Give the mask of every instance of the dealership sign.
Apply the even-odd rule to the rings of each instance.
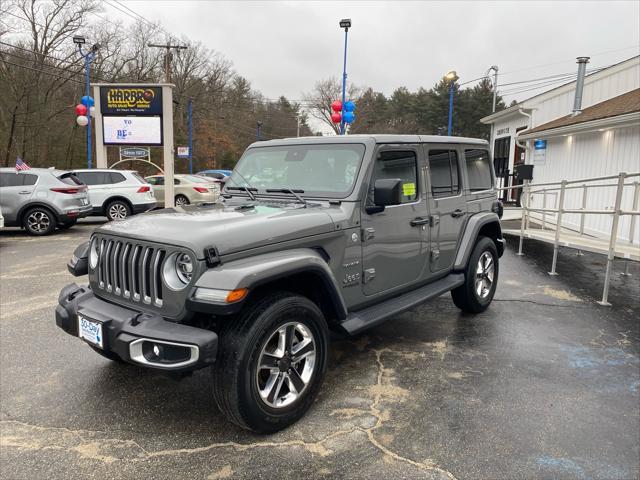
[[[133,85],[129,86],[100,86],[100,112],[103,118],[103,145],[163,146],[162,128],[163,110],[162,87]]]
[[[120,147],[120,158],[123,159],[130,159],[128,158],[135,159],[140,158],[145,159],[149,159],[150,155],[150,151],[149,148],[139,147]]]

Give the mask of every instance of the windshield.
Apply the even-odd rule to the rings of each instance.
[[[365,146],[361,144],[330,144],[326,145],[299,145],[254,147],[248,150],[239,161],[231,176],[231,181],[227,185],[256,188],[261,194],[268,190],[293,189],[308,196],[339,198],[346,196],[351,192],[365,151]]]

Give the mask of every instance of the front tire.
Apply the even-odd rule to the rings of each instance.
[[[35,207],[28,210],[23,217],[23,226],[28,233],[35,236],[42,236],[51,234],[55,229],[57,221],[53,213],[49,209],[42,207]]]
[[[451,291],[452,298],[455,305],[463,311],[469,313],[481,313],[488,308],[494,296],[497,285],[499,269],[498,254],[495,244],[489,237],[480,237],[477,242],[469,259],[465,272],[465,281],[462,285]]]
[[[220,343],[217,362],[213,369],[214,398],[222,413],[240,427],[260,433],[273,433],[292,424],[302,417],[312,404],[319,390],[326,370],[328,353],[328,329],[323,314],[315,304],[305,297],[284,292],[267,295],[260,299],[238,318],[229,320],[220,333]]]

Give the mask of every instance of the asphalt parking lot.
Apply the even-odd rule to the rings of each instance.
[[[557,278],[546,275],[551,259],[549,246],[525,242],[525,257],[516,257],[512,241],[502,260],[496,299],[488,311],[476,317],[461,315],[447,295],[396,318],[354,339],[336,338],[327,378],[315,405],[298,424],[273,436],[257,436],[235,428],[220,415],[212,399],[210,372],[202,370],[180,381],[135,367],[113,364],[55,326],[53,311],[60,288],[74,280],[64,266],[77,244],[87,238],[98,223],[93,222],[44,238],[30,238],[14,228],[0,231],[0,380],[1,416],[0,478],[8,479],[129,478],[182,478],[205,479],[242,478],[283,478],[570,479],[634,479],[640,476],[640,267],[631,264],[631,277],[621,277],[622,263],[617,263],[610,299],[614,307],[599,307],[595,302],[601,294],[604,257],[561,250]]]

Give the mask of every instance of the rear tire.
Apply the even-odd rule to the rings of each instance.
[[[30,235],[41,236],[52,234],[55,229],[57,222],[56,218],[50,210],[44,207],[33,207],[24,214],[23,221],[23,226]]]
[[[106,208],[105,213],[107,217],[110,221],[122,220],[130,216],[132,212],[131,208],[127,202],[122,200],[113,200],[108,203]]]
[[[479,237],[479,238],[469,259],[465,272],[465,280],[462,285],[451,291],[451,295],[455,305],[463,311],[469,313],[481,313],[488,308],[494,296],[498,280],[499,262],[497,250],[494,242],[489,237]]]
[[[180,194],[175,196],[175,205],[176,207],[180,207],[191,204],[190,203],[189,199],[184,195]]]
[[[312,404],[319,390],[326,371],[328,352],[328,329],[323,314],[315,304],[305,297],[285,292],[268,295],[258,300],[237,318],[229,320],[221,330],[218,358],[213,370],[214,398],[223,415],[239,426],[260,433],[273,433],[292,424],[302,417]]]

